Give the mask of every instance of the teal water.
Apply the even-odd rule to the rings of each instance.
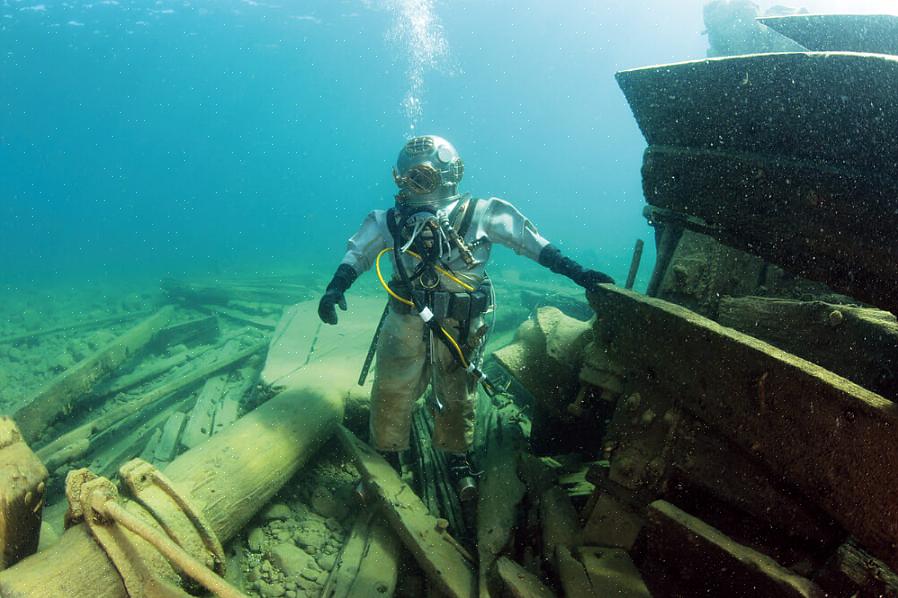
[[[507,198],[535,221],[544,235],[587,264],[623,280],[635,238],[649,241],[641,279],[647,278],[653,252],[651,231],[641,217],[640,167],[644,141],[612,76],[615,70],[705,56],[701,1],[467,0],[151,1],[100,0],[93,2],[2,0],[0,27],[0,276],[5,283],[120,279],[216,273],[236,269],[270,270],[302,263],[328,274],[339,260],[346,240],[370,208],[390,206],[394,190],[389,169],[405,138],[416,132],[444,135],[458,147],[467,165],[464,191]],[[518,259],[509,252],[496,252],[499,263]]]

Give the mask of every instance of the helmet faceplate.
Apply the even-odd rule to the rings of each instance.
[[[445,204],[458,197],[457,187],[462,178],[464,170],[463,162],[453,145],[439,136],[428,135],[416,137],[409,140],[400,152],[393,172],[395,181],[400,190],[397,201],[411,205],[419,205],[430,204],[434,205]]]

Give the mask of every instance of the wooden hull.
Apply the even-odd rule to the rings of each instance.
[[[811,51],[843,51],[890,54],[898,54],[898,16],[890,15],[793,15],[758,19],[762,24],[795,41]]]
[[[620,72],[617,77],[649,146],[643,165],[644,193],[650,205],[695,217],[712,226],[700,230],[801,276],[823,282],[837,290],[892,311],[898,311],[898,242],[894,233],[898,228],[898,106],[891,98],[898,82],[898,57],[847,53],[788,53],[744,56],[682,63]]]

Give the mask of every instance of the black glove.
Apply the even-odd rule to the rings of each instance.
[[[343,311],[347,311],[347,305],[344,294],[350,287],[358,275],[354,269],[347,264],[340,264],[334,276],[326,288],[325,293],[319,302],[318,311],[319,318],[326,324],[336,325],[338,321],[335,305],[339,305]]]
[[[564,275],[580,286],[589,290],[598,284],[610,283],[614,284],[614,279],[603,273],[595,270],[585,269],[570,258],[563,256],[557,248],[551,245],[546,245],[539,255],[539,263],[548,268],[553,272]]]

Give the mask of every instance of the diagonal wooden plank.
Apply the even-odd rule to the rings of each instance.
[[[360,441],[348,430],[341,426],[338,430],[337,435],[347,453],[351,455],[366,481],[370,493],[380,505],[387,520],[430,580],[444,595],[455,598],[473,598],[476,594],[476,575],[471,564],[460,550],[457,543],[439,524],[438,519],[430,514],[426,506],[400,478],[396,471],[374,450]]]

